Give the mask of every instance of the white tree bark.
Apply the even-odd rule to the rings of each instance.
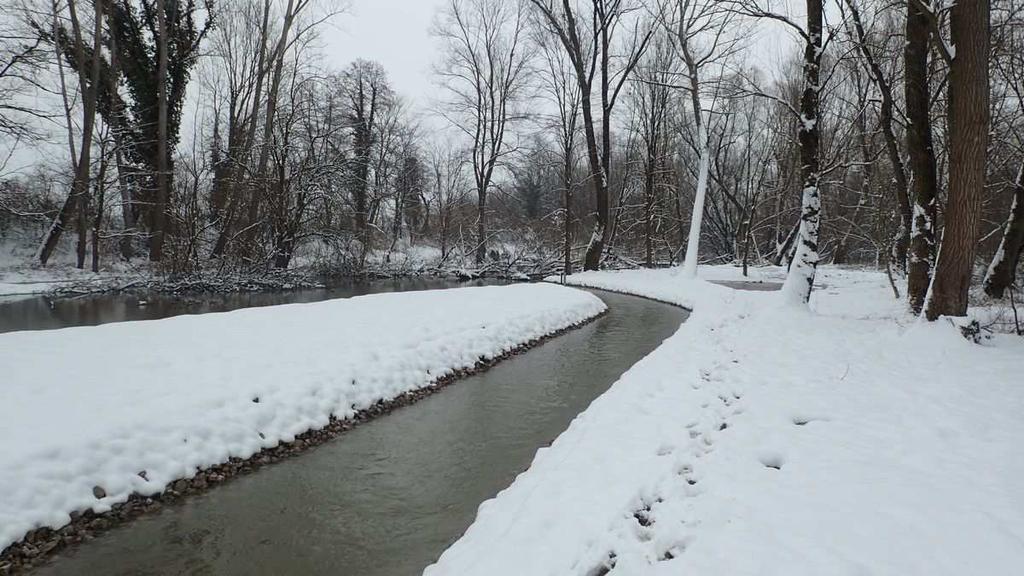
[[[821,205],[820,192],[816,185],[809,185],[804,188],[802,202],[802,214],[794,257],[782,288],[783,297],[786,302],[798,305],[806,305],[809,299],[819,258],[817,247]]]
[[[698,170],[698,177],[686,251],[682,269],[683,277],[693,278],[697,276],[697,261],[708,178],[710,159],[709,139],[705,125],[702,121],[698,128],[698,136],[701,146]]]

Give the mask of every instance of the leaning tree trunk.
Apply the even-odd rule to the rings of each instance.
[[[904,53],[905,67],[905,102],[907,119],[906,138],[912,180],[913,214],[910,251],[908,259],[908,304],[914,313],[920,313],[923,308],[931,278],[931,270],[935,253],[935,240],[937,173],[931,126],[928,65],[930,25],[927,16],[910,0],[906,20],[906,41]]]
[[[994,298],[1002,298],[1006,289],[1011,287],[1015,283],[1017,267],[1024,249],[1024,163],[1023,161],[1014,184],[1014,196],[1009,215],[999,247],[988,269],[984,282],[984,292]]]
[[[820,62],[822,47],[822,33],[823,13],[822,0],[807,0],[807,32],[803,66],[804,81],[800,111],[801,115],[798,130],[798,138],[800,146],[802,189],[802,205],[796,251],[782,290],[787,301],[798,304],[805,304],[809,301],[819,257],[818,250],[818,237],[821,207],[820,192],[820,163],[819,154],[820,138],[818,109],[819,105]]]
[[[706,127],[702,121],[698,121],[698,135],[700,150],[700,156],[698,166],[698,179],[696,184],[694,205],[692,210],[688,237],[682,270],[685,277],[696,277],[697,273],[699,246],[709,173],[710,163],[710,142]],[[695,113],[699,116],[700,112]]]
[[[75,172],[70,193],[51,225],[38,253],[38,259],[42,265],[46,265],[69,222],[71,215],[77,206],[78,214],[78,230],[79,234],[77,252],[78,267],[83,269],[85,254],[85,222],[89,191],[91,143],[97,107],[96,92],[100,71],[100,59],[93,59],[89,72],[90,76],[86,76],[85,59],[85,47],[77,14],[75,2],[69,2],[68,7],[72,22],[76,58],[81,64],[77,68],[83,107],[83,118],[79,156],[74,166]],[[98,53],[102,40],[103,3],[95,3],[94,40],[93,53]]]
[[[985,182],[988,130],[990,121],[988,69],[990,0],[955,3],[951,11],[950,25],[952,42],[956,52],[951,64],[949,78],[950,188],[942,240],[931,289],[926,307],[926,316],[930,321],[942,316],[962,316],[966,314],[980,220],[981,203]]]

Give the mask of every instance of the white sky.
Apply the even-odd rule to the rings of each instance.
[[[357,58],[379,61],[388,74],[393,87],[398,93],[411,102],[416,110],[423,111],[436,99],[437,91],[431,76],[432,67],[437,58],[437,44],[429,32],[436,12],[445,0],[351,0],[352,7],[349,12],[335,17],[322,32],[326,60],[334,67],[341,68]]]
[[[432,67],[438,58],[438,44],[429,31],[438,10],[447,0],[349,0],[351,8],[347,13],[336,16],[323,30],[324,57],[333,67],[342,68],[355,59],[360,58],[379,61],[388,73],[392,85],[400,95],[408,100],[416,111],[426,113],[438,97],[439,91],[432,78]],[[766,71],[777,70],[785,59],[799,54],[795,51],[795,40],[791,32],[778,22],[762,21],[755,25],[748,56],[753,63]],[[765,0],[762,5],[801,21],[804,13],[802,2],[791,0]],[[331,3],[342,0],[324,0]]]

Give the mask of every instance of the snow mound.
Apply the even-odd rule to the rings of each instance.
[[[426,386],[447,375],[593,317],[606,309],[602,301],[588,292],[553,285],[537,284],[372,295],[348,299],[238,310],[232,312],[36,332],[16,332],[0,335],[0,364],[3,368],[0,414],[0,550],[37,526],[62,527],[76,510],[106,511],[135,492],[146,495],[161,491],[173,480],[192,477],[198,469],[227,461],[231,457],[246,458],[308,430],[325,426],[332,415],[343,419],[377,402]]]

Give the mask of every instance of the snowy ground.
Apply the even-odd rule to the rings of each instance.
[[[685,280],[666,270],[587,273],[570,277],[571,283],[639,294],[691,307],[694,311],[677,333],[628,372],[570,425],[551,447],[540,450],[530,468],[496,498],[481,505],[475,522],[425,575],[650,575],[663,574],[908,575],[1019,574],[1024,562],[1024,453],[1019,445],[1024,435],[1024,339],[1000,334],[980,346],[967,342],[949,322],[921,323],[905,314],[881,273],[822,269],[810,312],[782,305],[779,293],[740,292],[696,280]],[[700,276],[737,280],[734,269],[703,269]]]
[[[344,418],[379,401],[428,385],[443,376],[599,314],[605,307],[600,299],[584,291],[547,284],[536,284],[373,295],[348,299],[240,310],[232,312],[36,332],[17,332],[0,335],[0,395],[0,550],[38,526],[58,527],[68,522],[71,511],[88,509],[103,512],[132,493],[151,494],[162,490],[169,482],[232,457],[245,458],[312,428],[324,427],[330,415]]]
[[[96,286],[113,286],[122,285],[150,277],[152,273],[147,263],[140,258],[136,266],[119,260],[104,261],[99,273],[79,269],[74,266],[74,255],[66,252],[57,253],[49,265],[45,267],[39,266],[34,257],[34,248],[26,244],[8,240],[0,242],[0,296],[5,298],[47,293],[73,286],[79,287]]]

